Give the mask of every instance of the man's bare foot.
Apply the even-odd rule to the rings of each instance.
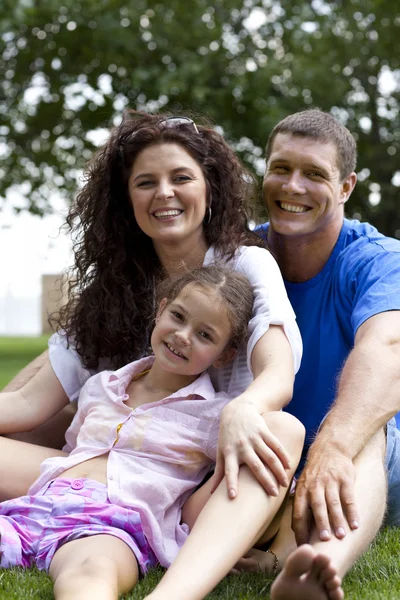
[[[341,584],[341,580],[331,562],[329,557],[322,554],[317,554],[313,548],[309,545],[305,544],[296,549],[288,558],[284,568],[273,584],[271,590],[271,600],[341,600],[345,597]]]

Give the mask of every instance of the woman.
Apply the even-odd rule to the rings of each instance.
[[[254,316],[250,323],[247,350],[240,352],[231,367],[212,372],[213,385],[235,398],[222,412],[217,464],[212,484],[200,491],[200,506],[224,476],[230,500],[237,496],[239,465],[246,464],[269,495],[265,494],[247,469],[240,475],[244,490],[254,489],[251,495],[239,494],[242,514],[247,498],[259,498],[259,513],[270,508],[271,497],[283,501],[303,437],[298,423],[277,413],[291,398],[294,373],[300,362],[301,340],[277,265],[247,225],[246,200],[252,190],[249,177],[221,136],[210,128],[198,126],[189,118],[128,113],[121,125],[113,130],[107,143],[97,152],[87,171],[85,184],[71,208],[68,223],[74,238],[75,266],[70,278],[70,300],[58,321],[64,332],[51,338],[48,358],[35,376],[41,383],[42,420],[52,417],[65,402],[66,395],[73,401],[90,374],[103,368],[114,368],[145,355],[148,346],[155,283],[160,278],[219,260],[246,274],[255,290]],[[2,498],[24,493],[37,475],[39,462],[58,453],[51,449],[28,446],[14,440],[1,438]],[[185,517],[193,522],[200,507],[195,499]],[[288,453],[284,448],[286,438],[295,440]],[[29,381],[24,387],[24,395],[29,397]]]

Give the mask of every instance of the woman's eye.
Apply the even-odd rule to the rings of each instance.
[[[145,180],[140,182],[139,181],[138,187],[145,187],[153,184],[153,181],[149,180]]]
[[[285,173],[289,171],[289,168],[285,165],[276,165],[273,169],[275,172],[282,173],[284,172]]]
[[[179,182],[184,181],[189,181],[190,179],[190,177],[186,175],[180,175],[175,178],[175,181]]]

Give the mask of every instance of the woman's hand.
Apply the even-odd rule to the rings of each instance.
[[[229,498],[233,498],[237,496],[239,467],[243,464],[247,465],[270,496],[278,495],[277,483],[287,488],[289,481],[285,470],[290,467],[288,455],[278,439],[273,435],[267,426],[263,417],[258,411],[254,404],[239,396],[222,410],[215,472],[213,478],[212,492],[214,491],[225,476]]]

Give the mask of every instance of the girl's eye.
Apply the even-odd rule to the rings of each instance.
[[[199,335],[205,339],[210,340],[208,341],[213,341],[213,340],[210,334],[206,332],[201,331],[200,333],[199,331]]]
[[[145,187],[153,184],[153,181],[149,180],[145,180],[140,182],[139,181],[138,187]]]
[[[180,313],[176,311],[171,311],[172,315],[177,319],[181,321],[183,321],[183,315]]]
[[[175,181],[179,182],[184,181],[189,181],[190,179],[190,177],[186,175],[178,175],[175,179]]]

